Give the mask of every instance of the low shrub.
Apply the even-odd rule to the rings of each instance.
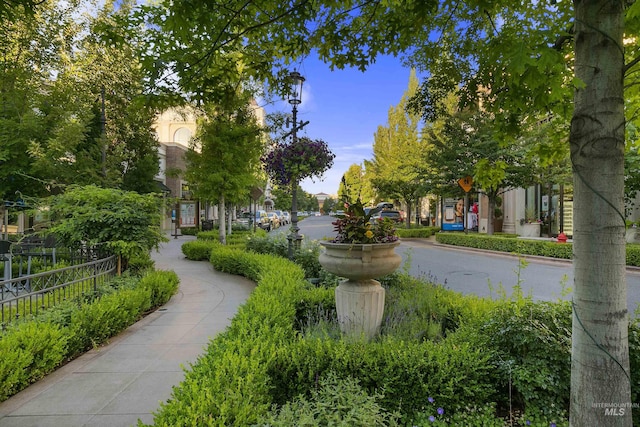
[[[499,235],[487,235],[456,233],[436,233],[436,242],[445,244],[512,253],[543,256],[565,259],[572,259],[572,243],[561,243],[546,241],[519,239],[511,237]]]
[[[571,369],[571,307],[569,303],[534,302],[527,299],[523,301],[504,301],[491,312],[488,319],[480,328],[482,335],[488,340],[487,344],[497,355],[495,362],[502,390],[501,396],[513,396],[513,402],[503,401],[505,408],[512,404],[525,409],[529,404],[542,411],[557,407],[568,410]]]
[[[256,253],[276,255],[285,258],[288,256],[288,242],[286,238],[282,233],[276,236],[257,236],[250,238],[246,245],[246,249]]]
[[[515,235],[490,235],[455,233],[436,233],[436,240],[438,243],[482,249],[494,251],[505,252],[527,255],[541,256],[562,259],[573,259],[572,243],[560,243],[549,241],[545,241],[521,239],[517,239]],[[640,267],[640,245],[636,244],[626,244],[626,265]]]
[[[67,340],[64,330],[56,325],[49,323],[32,321],[16,324],[3,333],[0,340],[0,397],[0,401],[3,401],[55,369],[64,359],[67,353]]]
[[[188,259],[197,261],[208,260],[210,256],[211,252],[213,248],[221,245],[217,239],[202,239],[198,238],[197,240],[194,240],[184,243],[181,247],[182,252],[185,256]]]
[[[132,290],[128,289],[104,296],[92,304],[83,305],[71,315],[71,330],[70,349],[73,355],[78,354],[103,343],[109,338],[114,336],[139,319],[144,312],[148,311],[151,305],[151,293],[147,290]]]
[[[138,284],[138,287],[146,291],[150,294],[150,307],[158,307],[167,303],[172,296],[178,291],[179,279],[176,273],[172,271],[155,271],[148,274],[141,279]]]
[[[183,235],[192,235],[190,236],[197,235],[199,232],[199,228],[195,227],[183,227],[185,228],[180,228],[180,233]]]
[[[314,427],[343,425],[357,427],[391,427],[398,426],[398,415],[386,412],[378,403],[383,394],[376,393],[370,394],[361,387],[358,380],[350,377],[339,379],[334,374],[330,374],[325,378],[321,379],[317,389],[312,389],[310,399],[303,395],[279,408],[275,407],[258,422],[259,426],[280,427],[303,426]]]
[[[400,411],[406,420],[412,419],[429,395],[435,396],[444,404],[453,406],[460,402],[481,403],[492,400],[494,391],[493,385],[485,380],[493,368],[489,362],[489,355],[468,345],[455,343],[445,340],[440,343],[407,341],[388,336],[376,342],[323,339],[306,339],[291,343],[285,351],[278,352],[269,369],[269,375],[273,388],[273,401],[277,404],[283,404],[301,394],[308,394],[317,380],[332,372],[342,379],[351,376],[358,378],[367,391],[384,390],[385,396],[379,400],[381,405],[388,412]]]
[[[441,229],[438,227],[426,227],[410,228],[408,229],[399,227],[395,230],[400,238],[426,238],[430,237],[439,231]]]
[[[213,230],[211,231],[201,231],[197,233],[197,239],[200,240],[212,240],[219,241],[219,234],[218,230]]]

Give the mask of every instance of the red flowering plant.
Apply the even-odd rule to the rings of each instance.
[[[367,244],[374,243],[390,243],[398,240],[394,222],[388,218],[381,218],[375,219],[372,217],[382,209],[378,208],[365,209],[360,199],[352,203],[343,200],[345,211],[344,215],[338,215],[338,219],[332,223],[338,235],[331,242],[336,243]]]
[[[329,149],[327,143],[319,139],[313,140],[307,137],[300,137],[287,144],[278,145],[274,149],[263,155],[262,159],[266,172],[273,181],[281,185],[288,185],[293,181],[297,182],[305,178],[322,176],[328,170],[332,167],[335,156]]]

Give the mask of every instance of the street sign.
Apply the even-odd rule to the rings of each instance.
[[[466,192],[468,192],[472,189],[473,180],[471,176],[467,176],[458,180],[458,183],[462,189]]]

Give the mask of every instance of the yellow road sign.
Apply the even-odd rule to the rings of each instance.
[[[472,189],[473,180],[471,176],[467,176],[458,180],[458,183],[462,189],[466,192],[468,192]]]

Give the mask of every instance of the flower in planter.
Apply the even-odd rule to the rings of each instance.
[[[299,137],[290,143],[279,145],[267,153],[262,158],[266,172],[273,181],[281,185],[289,185],[292,181],[296,182],[309,177],[319,177],[332,167],[335,156],[329,149],[327,143],[320,139],[312,140],[307,137]]]
[[[348,243],[357,244],[380,243],[390,243],[398,240],[394,222],[388,218],[373,219],[372,216],[382,209],[376,208],[366,211],[360,199],[352,203],[344,201],[344,205],[345,211],[344,215],[339,215],[337,220],[332,223],[337,236],[331,241],[334,243]]]

